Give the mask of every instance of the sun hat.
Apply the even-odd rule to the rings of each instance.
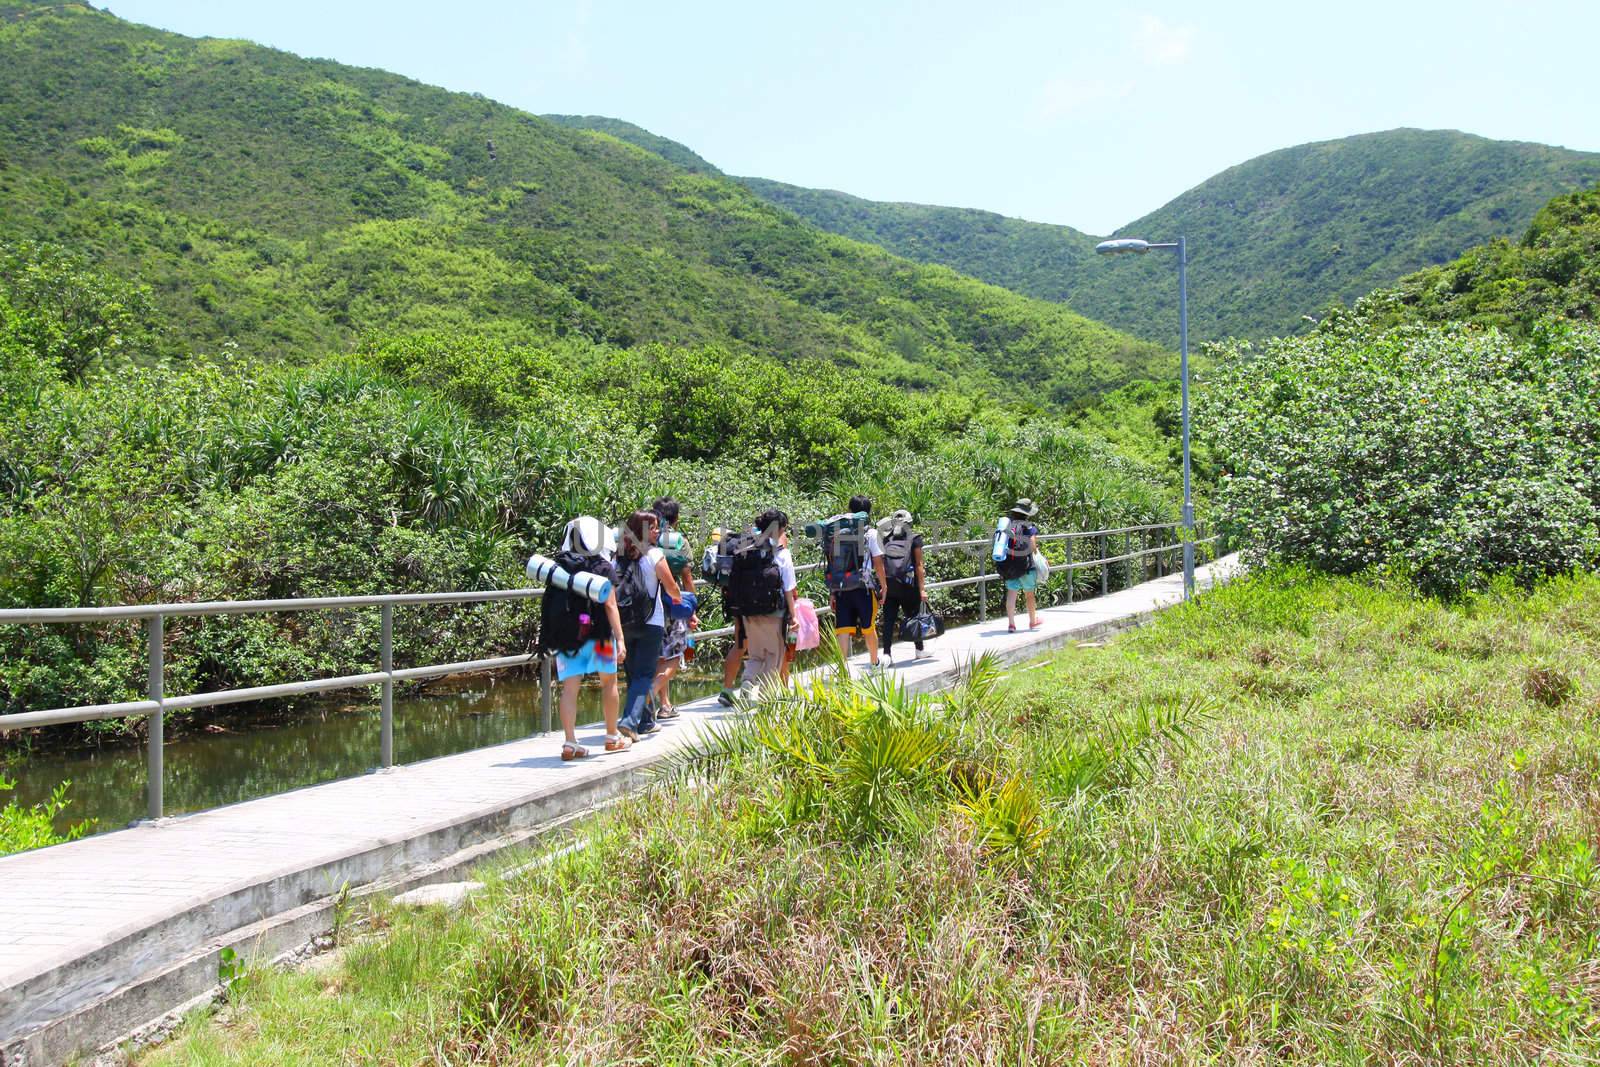
[[[562,550],[592,556],[600,555],[609,556],[615,553],[615,532],[593,516],[580,516],[567,523],[562,540]]]
[[[1009,515],[1026,519],[1034,517],[1038,509],[1036,504],[1029,498],[1024,497],[1017,500],[1009,510]]]
[[[913,521],[913,516],[910,511],[902,508],[894,511],[879,523],[879,529],[884,535],[894,534],[910,525]]]

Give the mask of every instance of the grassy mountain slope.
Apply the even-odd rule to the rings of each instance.
[[[1160,349],[1053,306],[819,232],[716,174],[694,174],[610,136],[572,130],[472,95],[450,93],[387,73],[310,60],[236,41],[191,39],[134,25],[79,6],[0,5],[0,238],[46,239],[89,251],[100,266],[149,282],[175,337],[213,347],[232,340],[252,352],[296,357],[377,331],[466,328],[516,341],[575,336],[623,348],[642,343],[715,344],[770,357],[827,359],[903,387],[960,384],[1036,402],[1065,402],[1140,376],[1166,356]]]
[[[1540,211],[1519,241],[1497,240],[1470,250],[1451,263],[1425,269],[1400,280],[1392,289],[1375,293],[1362,304],[1374,312],[1380,303],[1390,304],[1396,317],[1438,321],[1466,321],[1524,332],[1542,318],[1554,317],[1593,322],[1600,321],[1600,187],[1596,187],[1555,198]]]
[[[1600,155],[1526,143],[1494,141],[1457,132],[1402,129],[1304,145],[1268,154],[1231,168],[1117,232],[1164,239],[1184,232],[1191,242],[1191,327],[1197,340],[1293,332],[1331,300],[1350,301],[1409,272],[1449,260],[1476,244],[1519,233],[1548,199],[1600,179]],[[1162,259],[1091,262],[1094,239],[1073,229],[1005,218],[981,211],[868,201],[834,192],[805,189],[760,179],[740,179],[758,194],[829,231],[874,243],[918,261],[944,263],[966,274],[1040,298],[1065,302],[1075,310],[1150,339],[1169,340],[1176,328],[1176,296],[1169,263]]]
[[[607,134],[653,153],[691,172],[721,176],[722,171],[681,143],[659,135],[627,121],[600,116],[545,114],[542,118],[564,127]]]
[[[1191,326],[1197,337],[1252,336],[1298,330],[1302,315],[1315,313],[1335,299],[1348,302],[1411,271],[1451,259],[1476,244],[1522,231],[1548,199],[1600,179],[1600,155],[1519,142],[1494,141],[1457,132],[1401,129],[1300,146],[1262,156],[1220,174],[1118,232],[1162,236],[1186,233],[1191,243]],[[1066,299],[1075,309],[1130,326],[1142,320],[1163,328],[1176,319],[1176,294],[1167,271],[1158,264],[1117,260],[1108,269],[1087,274]]]

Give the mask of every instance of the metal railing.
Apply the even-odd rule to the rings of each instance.
[[[553,685],[551,657],[528,653],[398,669],[393,666],[393,611],[397,607],[527,600],[542,597],[542,587],[508,590],[178,603],[74,608],[0,609],[0,624],[31,625],[144,620],[148,663],[147,696],[141,699],[0,715],[0,732],[108,719],[144,716],[147,720],[147,812],[150,819],[163,817],[164,717],[167,712],[376,686],[380,688],[380,766],[393,766],[393,699],[395,683],[540,663],[542,730],[552,729]],[[278,684],[172,696],[165,695],[165,622],[167,618],[373,608],[381,610],[378,671]],[[1158,576],[1166,572],[1164,557],[1182,550],[1183,539],[1151,546],[1156,532],[1182,532],[1178,522],[1102,530],[1039,535],[1039,542],[1067,544],[1067,560],[1051,564],[1052,574],[1100,568],[1101,594],[1109,592],[1112,565],[1154,556]],[[927,583],[929,592],[977,585],[979,621],[988,620],[987,584],[1001,577],[988,568],[987,551],[978,556],[985,570],[977,575]],[[924,545],[925,553],[989,547],[992,542],[988,537]],[[1093,539],[1099,554],[1093,559],[1074,560],[1076,542]],[[697,632],[697,642],[733,636],[733,626]],[[1123,537],[1123,552],[1107,556],[1112,538]],[[819,562],[796,567],[797,575],[820,570]],[[1076,583],[1067,583],[1067,601],[1073,601]],[[1189,541],[1195,545],[1216,542],[1214,536]],[[1141,536],[1141,547],[1133,550],[1130,538]],[[1129,586],[1138,582],[1130,568],[1126,578]]]

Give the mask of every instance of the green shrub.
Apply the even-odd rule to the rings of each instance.
[[[1550,574],[1594,563],[1600,549],[1600,328],[1551,326],[1524,343],[1493,330],[1405,327],[1379,332],[1355,316],[1311,336],[1273,341],[1258,352],[1240,345],[1223,346],[1201,411],[1224,468],[1216,503],[1255,557],[1302,562],[1339,574],[1385,565],[1410,572],[1424,589],[1451,593],[1480,584],[1493,573]]]

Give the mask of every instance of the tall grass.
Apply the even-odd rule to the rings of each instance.
[[[1007,674],[982,661],[946,692],[918,697],[887,683],[826,682],[767,695],[724,734],[675,760],[655,790],[585,825],[582,850],[496,884],[459,916],[393,916],[393,931],[330,974],[264,976],[224,1026],[200,1020],[153,1062],[303,1062],[375,1055],[382,1062],[570,1063],[1591,1062],[1600,1052],[1600,669],[1600,577],[1572,577],[1443,605],[1394,586],[1281,571],[1221,589],[1104,648],[1067,651],[1042,668]]]

